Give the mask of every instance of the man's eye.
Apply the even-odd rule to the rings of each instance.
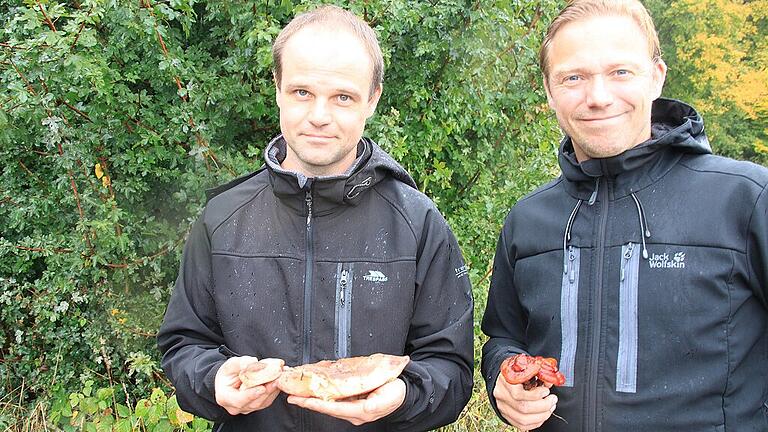
[[[305,97],[309,95],[308,91],[301,89],[297,90],[296,89],[296,94],[301,97]]]
[[[577,82],[582,78],[578,75],[569,75],[571,76],[566,76],[564,79],[565,82],[573,83],[576,82]]]
[[[613,72],[618,76],[627,76],[631,74],[632,73],[628,70],[624,69],[620,69]]]
[[[350,96],[341,94],[343,95],[341,95],[338,96],[339,101],[344,103],[351,102],[351,100],[352,100]]]

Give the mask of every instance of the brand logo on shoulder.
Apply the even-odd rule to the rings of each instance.
[[[466,264],[462,266],[454,269],[455,273],[457,279],[467,275],[469,270],[469,268]]]
[[[650,255],[648,262],[651,269],[668,269],[672,268],[677,269],[683,269],[686,265],[685,260],[686,256],[684,252],[677,252],[670,257],[670,253],[654,254]]]
[[[376,282],[384,282],[388,281],[388,277],[384,274],[382,272],[373,270],[369,270],[368,274],[363,276],[363,279],[367,281]]]

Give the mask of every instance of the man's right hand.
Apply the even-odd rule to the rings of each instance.
[[[499,373],[493,393],[500,413],[514,426],[523,431],[535,429],[541,426],[552,414],[556,408],[557,396],[550,393],[551,384],[534,388],[530,390],[525,390],[522,384],[509,384]]]
[[[241,389],[241,381],[238,375],[252,364],[258,362],[258,358],[246,356],[229,358],[219,369],[215,377],[215,392],[216,402],[225,409],[230,415],[247,414],[269,407],[281,391],[277,388],[277,379],[271,382],[246,389]]]

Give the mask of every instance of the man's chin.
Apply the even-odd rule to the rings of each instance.
[[[593,139],[589,140],[580,140],[580,142],[585,143],[581,145],[573,143],[578,146],[583,154],[592,159],[601,159],[613,157],[619,155],[634,146],[623,143],[617,144],[618,138],[602,137],[598,140]]]

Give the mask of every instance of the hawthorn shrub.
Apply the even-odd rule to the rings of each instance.
[[[123,387],[124,396],[137,401],[159,387],[171,390],[161,371],[154,338],[174,282],[185,236],[204,204],[204,190],[259,168],[265,144],[280,131],[271,72],[271,41],[295,14],[318,3],[289,1],[115,0],[35,1],[0,1],[0,79],[0,166],[0,389],[31,405],[51,397],[54,389],[79,393],[83,387]],[[455,231],[471,269],[479,325],[496,238],[506,212],[518,198],[557,173],[554,156],[559,133],[544,96],[535,57],[542,34],[558,5],[556,1],[435,0],[431,1],[373,0],[337,3],[361,15],[378,32],[386,62],[384,95],[365,132],[410,170],[421,190],[433,198]]]

